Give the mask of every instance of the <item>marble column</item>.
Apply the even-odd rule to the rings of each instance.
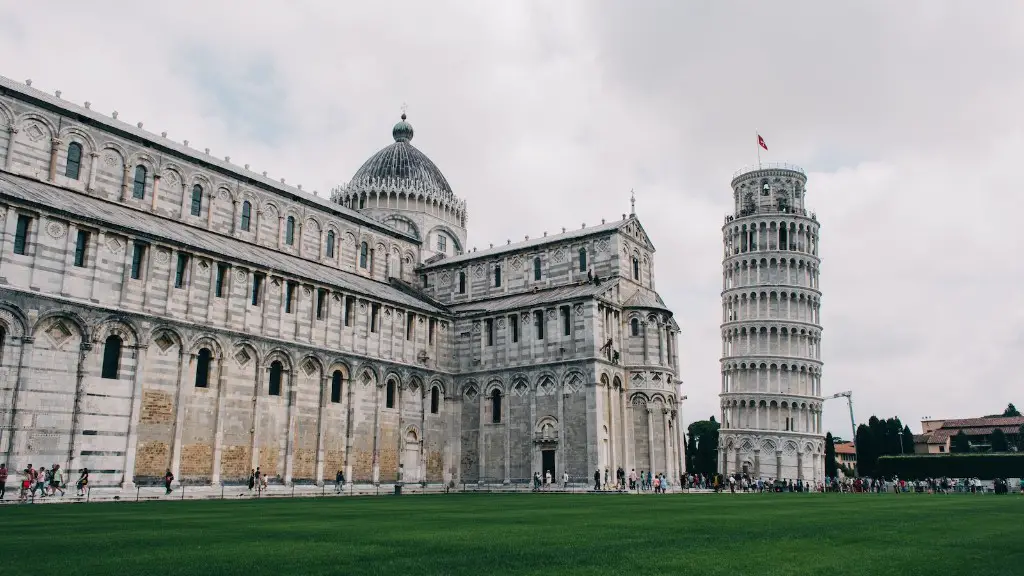
[[[224,373],[224,365],[225,361],[222,355],[218,355],[214,360],[216,363],[217,400],[215,418],[215,431],[213,451],[213,459],[211,480],[211,484],[216,485],[221,482],[222,454],[223,447],[224,425],[225,397],[226,393],[227,379]]]
[[[136,363],[133,381],[128,434],[126,440],[125,456],[122,480],[122,488],[130,488],[134,486],[134,471],[138,438],[138,428],[141,412],[142,380],[145,368],[145,360],[148,347],[140,344],[136,349]]]
[[[11,171],[13,166],[13,160],[16,140],[16,136],[19,130],[13,126],[7,126],[8,138],[8,145],[6,153],[4,168],[7,171]]]

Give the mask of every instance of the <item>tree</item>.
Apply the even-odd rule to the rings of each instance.
[[[1018,417],[1022,415],[1015,407],[1013,403],[1009,403],[1007,407],[1004,411],[1002,415],[1004,417]]]
[[[997,427],[990,436],[991,452],[1007,452],[1009,449],[1005,433]]]
[[[688,432],[691,438],[695,438],[696,445],[691,462],[692,468],[688,470],[692,473],[713,474],[717,472],[718,460],[719,426],[713,415],[709,420],[692,422],[688,427]]]
[[[902,439],[903,445],[903,454],[912,454],[915,452],[914,445],[914,437],[911,431],[908,426],[904,426],[903,431]]]
[[[1017,434],[1017,443],[1018,451],[1024,452],[1024,423],[1019,428]]]
[[[862,424],[857,429],[855,445],[857,457],[857,475],[873,477],[874,467],[874,463],[878,456],[874,448],[872,431],[868,425]]]
[[[825,441],[825,474],[827,477],[834,478],[837,476],[837,466],[834,440],[831,433],[827,433]]]
[[[950,451],[954,453],[966,453],[970,452],[970,442],[968,437],[962,429],[954,436]]]
[[[694,462],[697,452],[697,442],[696,435],[689,432],[687,434],[686,451],[685,458],[686,456],[685,470],[689,473],[694,473]]]

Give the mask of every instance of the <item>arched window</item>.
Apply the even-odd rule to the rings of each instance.
[[[366,269],[368,264],[368,244],[365,242],[360,243],[359,265],[361,268]]]
[[[367,195],[363,194],[359,197],[359,209],[364,209],[366,205],[366,196]]]
[[[579,251],[579,271],[584,273],[587,269],[587,252],[585,248],[581,248]]]
[[[203,190],[200,185],[197,184],[193,186],[191,200],[191,208],[190,212],[192,216],[200,216],[202,207],[202,200]]]
[[[463,295],[466,291],[466,276],[465,272],[461,271],[459,273],[459,293]]]
[[[342,390],[343,376],[342,372],[340,370],[336,370],[332,375],[331,392],[331,403],[340,403]]]
[[[335,251],[336,237],[334,231],[330,230],[327,234],[326,239],[326,250],[325,250],[327,258],[334,258]]]
[[[638,318],[634,318],[630,321],[631,333],[632,336],[640,336],[640,326]]]
[[[241,221],[240,226],[241,230],[246,231],[250,231],[251,211],[251,203],[247,200],[242,203]]]
[[[501,393],[499,389],[495,388],[491,393],[492,423],[497,424],[501,422]]]
[[[388,380],[386,387],[386,408],[394,408],[395,404],[396,388],[394,380]]]
[[[501,287],[501,268],[500,264],[495,264],[494,269],[494,287]]]
[[[209,380],[210,365],[212,357],[212,352],[207,348],[203,348],[198,353],[196,365],[196,370],[195,387],[200,388],[208,388]]]
[[[105,379],[117,379],[118,375],[121,356],[122,342],[121,338],[115,335],[107,336],[104,346],[101,377]]]
[[[293,216],[288,216],[286,221],[285,242],[289,245],[293,245],[294,241],[295,224],[295,220]]]
[[[0,366],[4,365],[3,364],[3,356],[5,348],[7,334],[6,333],[6,329],[2,326],[0,326]]]
[[[270,365],[269,382],[269,395],[276,396],[281,396],[281,391],[282,377],[284,369],[282,362],[276,360]]]
[[[439,410],[440,398],[440,392],[439,387],[435,386],[431,389],[430,412],[432,414],[438,414]]]
[[[133,185],[133,198],[138,199],[143,199],[145,196],[145,189],[147,174],[146,168],[142,165],[138,165],[135,170]]]
[[[533,262],[534,272],[534,277],[535,281],[541,280],[541,261],[540,257],[535,257]]]
[[[66,167],[65,176],[69,178],[77,180],[79,178],[80,172],[82,152],[82,146],[77,142],[71,142],[68,148]]]
[[[640,282],[640,263],[638,258],[634,256],[632,260],[633,270],[633,279]]]

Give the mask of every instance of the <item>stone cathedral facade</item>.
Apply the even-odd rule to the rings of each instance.
[[[159,135],[32,87],[0,77],[0,456],[12,469],[57,463],[71,470],[90,468],[93,485],[126,486],[156,480],[169,468],[181,482],[212,485],[244,481],[255,467],[282,483],[320,483],[342,469],[353,482],[517,482],[542,472],[588,479],[597,470],[654,470],[677,478],[683,459],[678,407],[678,326],[654,288],[654,247],[636,216],[481,250],[467,250],[467,209],[435,165],[411,143],[413,131],[404,116],[391,132],[395,141],[369,158],[348,183],[324,198]]]

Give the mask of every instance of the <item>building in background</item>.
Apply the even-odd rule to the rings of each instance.
[[[914,435],[914,452],[918,454],[941,454],[951,452],[953,438],[961,431],[967,435],[973,450],[986,451],[991,448],[991,435],[998,429],[1003,432],[1010,447],[1017,447],[1021,426],[1024,425],[1024,416],[1004,417],[997,416],[965,419],[935,419],[921,420],[923,434]]]
[[[678,477],[683,449],[678,411],[678,325],[655,289],[654,246],[635,214],[595,225],[477,251],[467,249],[467,208],[429,158],[412,145],[413,129],[404,116],[391,132],[394,142],[375,154],[328,200],[208,153],[82,106],[0,76],[0,453],[11,468],[58,463],[66,469],[90,468],[92,486],[156,481],[168,469],[183,482],[212,485],[244,481],[256,467],[279,483],[318,483],[340,471],[356,482],[526,482],[536,471],[589,479],[596,470],[651,470]]]
[[[824,475],[824,437],[821,424],[822,396],[821,380],[822,362],[820,354],[819,225],[815,215],[805,208],[807,177],[802,169],[789,165],[764,164],[737,172],[733,177],[734,213],[726,217],[723,229],[723,245],[721,429],[719,439],[719,470],[726,474],[742,473],[762,478],[820,480]]]
[[[852,472],[856,471],[857,458],[855,445],[851,442],[841,442],[835,444],[835,449],[837,464],[844,466]]]

